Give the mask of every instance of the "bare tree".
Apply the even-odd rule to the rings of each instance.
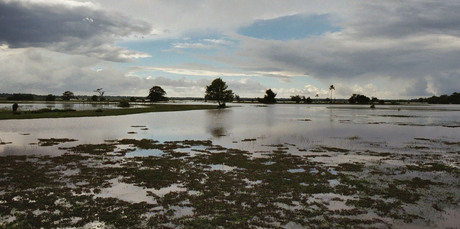
[[[92,92],[97,92],[99,95],[99,100],[102,101],[104,100],[103,96],[105,92],[106,91],[101,90],[104,88],[99,88],[94,91]]]

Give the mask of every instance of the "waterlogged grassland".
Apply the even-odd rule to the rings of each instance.
[[[451,214],[458,214],[460,199],[460,157],[459,142],[419,138],[400,147],[383,152],[316,145],[302,149],[293,144],[270,145],[268,150],[254,154],[247,151],[222,147],[209,140],[200,141],[194,140],[160,142],[152,139],[122,139],[106,141],[99,144],[86,144],[63,148],[61,156],[0,156],[0,223],[5,228],[25,228],[82,227],[101,226],[119,228],[178,228],[215,228],[220,226],[226,228],[294,228],[298,227],[319,228],[382,228],[403,227],[408,224],[424,227],[442,227],[450,225],[442,221]],[[74,140],[75,139],[39,139],[42,148]],[[127,157],[138,150],[155,152],[162,151],[161,156]],[[302,155],[294,155],[288,152],[297,147]],[[257,142],[257,139],[241,139],[240,142]],[[360,141],[359,137],[352,136],[350,141]],[[413,148],[423,144],[425,148]]]
[[[149,105],[144,108],[136,108],[114,109],[83,110],[61,109],[43,109],[32,111],[21,111],[14,113],[9,110],[0,110],[0,120],[15,119],[29,119],[52,118],[84,117],[105,116],[111,116],[155,112],[180,111],[193,110],[214,109],[218,108],[214,105],[199,105],[177,104],[152,104],[154,105]]]

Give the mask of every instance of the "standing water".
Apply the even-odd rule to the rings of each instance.
[[[122,116],[0,121],[0,155],[3,161],[2,182],[13,182],[0,189],[2,214],[0,218],[3,223],[10,225],[38,218],[47,222],[44,226],[83,226],[96,223],[122,227],[123,218],[140,227],[159,226],[227,226],[231,225],[294,228],[311,226],[340,227],[452,227],[459,225],[460,207],[460,109],[456,106],[379,106],[371,110],[367,106],[329,105],[266,105],[243,104],[228,109],[175,112],[147,113]],[[39,191],[27,186],[21,187],[11,172],[21,166],[34,167],[38,177],[46,178],[40,186],[60,195],[50,197],[55,210],[46,207],[37,199]],[[77,203],[86,211],[96,214],[109,214],[108,218],[83,215],[74,208]],[[113,208],[125,210],[121,212],[104,209],[111,200]],[[72,217],[67,220],[55,220],[64,212]],[[63,183],[66,189],[60,189],[48,182]],[[37,212],[29,216],[26,210]]]

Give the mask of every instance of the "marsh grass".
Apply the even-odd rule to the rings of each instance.
[[[284,145],[272,145],[273,149],[265,152],[265,158],[253,158],[251,152],[214,145],[210,140],[192,140],[160,142],[152,139],[122,139],[106,141],[100,144],[85,144],[64,148],[67,152],[59,156],[0,156],[0,194],[0,212],[1,226],[7,228],[24,228],[88,227],[91,223],[99,222],[109,227],[160,228],[182,227],[209,228],[278,228],[291,226],[321,228],[392,228],[394,222],[410,223],[417,220],[425,223],[423,211],[411,211],[410,209],[428,208],[440,212],[460,199],[455,184],[435,180],[435,176],[426,175],[443,173],[443,177],[458,177],[458,169],[439,163],[429,162],[412,167],[406,166],[389,168],[363,163],[341,163],[334,166],[312,161],[308,155],[298,156],[290,154]],[[114,188],[114,180],[126,186],[141,187],[151,201],[128,201],[117,198],[116,193],[103,197],[99,196]],[[160,150],[164,152],[163,156],[122,157],[137,149],[146,150]],[[356,153],[329,147],[317,147],[329,154]],[[400,176],[407,171],[419,171],[424,173],[425,178]],[[39,141],[59,143],[71,140],[52,138]],[[341,196],[327,201],[317,198],[333,194]],[[334,202],[340,203],[347,208],[329,209]],[[435,195],[428,190],[434,187],[438,188]],[[201,153],[191,155],[197,146]],[[364,151],[360,154],[376,154],[371,151]],[[393,160],[402,157],[393,153]],[[336,180],[336,185],[331,185],[330,180]],[[122,195],[140,195],[135,192]]]
[[[55,138],[43,139],[39,138],[38,141],[39,139],[38,145],[41,146],[51,146],[56,145],[67,142],[70,142],[79,141],[75,139],[63,138]]]

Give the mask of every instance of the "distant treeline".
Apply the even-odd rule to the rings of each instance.
[[[34,100],[34,95],[32,94],[26,94],[14,93],[16,94],[8,95],[6,97],[7,100],[24,101],[27,101]]]
[[[370,98],[364,95],[358,94],[354,94],[348,99],[334,99],[333,103],[365,104],[376,103],[384,104],[388,103],[395,104],[407,102],[409,103],[414,102],[418,103],[441,104],[460,104],[460,93],[456,92],[450,95],[433,96],[426,98],[422,98],[406,100],[389,100],[385,101],[374,97]],[[31,101],[35,100],[42,101],[54,101],[58,99],[62,100],[62,96],[58,96],[50,94],[48,95],[39,95],[27,93],[16,93],[12,94],[4,93],[0,93],[0,100],[23,101]],[[323,99],[316,98],[314,99],[302,97],[298,95],[290,98],[281,98],[277,99],[278,102],[287,103],[285,102],[308,103],[329,103],[331,102],[329,98]],[[138,96],[134,97],[130,96],[104,96],[108,100],[127,100],[132,102],[137,101],[143,101],[147,100],[146,97]],[[205,101],[204,97],[170,97],[169,100],[186,100]],[[240,98],[238,95],[235,101],[240,102],[263,102],[261,98]],[[81,95],[73,99],[80,100],[91,100],[91,96]]]
[[[413,100],[410,101],[413,101],[425,103],[434,104],[460,104],[460,94],[456,92],[454,94],[448,95],[434,96],[427,98],[421,98]]]

